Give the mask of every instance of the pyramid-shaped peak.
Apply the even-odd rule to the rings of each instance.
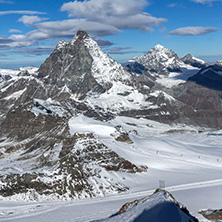
[[[165,49],[165,47],[159,44],[158,44],[153,48],[159,50]]]
[[[79,36],[77,37],[81,39],[89,37],[88,33],[84,30],[78,30],[77,34],[75,35]]]
[[[89,38],[89,37],[88,33],[84,30],[78,30],[76,34],[72,40],[73,44],[77,39],[79,40],[83,40],[87,38]]]
[[[186,56],[188,59],[188,57],[192,58],[193,56],[193,55],[189,53],[189,55],[188,53],[185,57],[184,55],[184,59]]]

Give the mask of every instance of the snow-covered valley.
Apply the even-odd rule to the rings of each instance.
[[[104,122],[93,120],[83,116],[79,116],[69,121],[71,134],[76,131],[84,133],[92,133],[106,145],[111,148],[121,156],[127,159],[137,165],[144,165],[148,167],[147,172],[133,174],[129,175],[125,173],[115,172],[111,173],[113,178],[117,181],[129,185],[130,189],[122,194],[112,194],[91,199],[71,201],[61,201],[23,202],[17,195],[17,201],[13,202],[9,202],[3,199],[0,202],[0,221],[73,221],[91,221],[106,218],[117,212],[124,203],[150,195],[159,187],[159,179],[165,182],[166,189],[174,195],[178,201],[182,202],[190,211],[195,216],[201,221],[205,221],[202,216],[197,213],[201,210],[211,208],[217,209],[221,207],[222,189],[222,178],[221,174],[222,170],[222,135],[221,131],[200,132],[201,129],[194,128],[186,126],[171,126],[148,120],[119,117],[108,122]],[[114,133],[117,122],[128,132],[133,143],[129,145],[125,143],[116,141],[110,134]]]

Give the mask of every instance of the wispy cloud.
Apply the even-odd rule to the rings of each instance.
[[[1,3],[4,4],[14,4],[14,2],[13,1],[5,0],[0,0],[0,5]]]
[[[172,8],[176,7],[177,5],[177,3],[170,3],[172,4],[168,4],[167,7]]]
[[[48,18],[42,18],[38,16],[31,16],[26,15],[22,16],[22,17],[18,19],[18,21],[23,23],[25,25],[29,26],[35,23],[42,22],[40,21],[48,20]]]
[[[1,48],[18,48],[38,45],[39,41],[43,40],[72,38],[75,33],[80,29],[84,29],[97,41],[100,46],[110,46],[114,44],[106,40],[101,40],[100,37],[114,35],[123,32],[123,29],[128,29],[139,30],[145,32],[154,32],[153,26],[159,26],[163,23],[167,22],[167,19],[155,17],[145,11],[145,7],[149,5],[149,0],[126,0],[122,1],[116,0],[82,0],[84,1],[76,0],[62,4],[61,11],[67,12],[70,18],[62,21],[42,21],[47,19],[37,15],[47,14],[45,12],[22,10],[0,11],[0,16],[12,14],[19,14],[24,15],[18,20],[27,26],[31,26],[35,29],[23,35],[15,34],[8,37],[13,42],[1,44]],[[111,50],[111,54],[123,54],[132,52],[136,52],[129,49],[117,49],[115,50]],[[12,29],[10,32],[15,33]]]
[[[217,2],[222,2],[222,0],[190,0],[196,3],[200,3],[203,4]]]
[[[22,33],[22,31],[17,29],[11,29],[10,28],[9,33]]]
[[[41,55],[48,54],[52,53],[52,52],[54,49],[54,47],[42,46],[41,47],[37,47],[23,48],[17,49],[13,51],[14,53],[21,54],[36,55]]]
[[[4,15],[15,14],[24,14],[28,15],[28,14],[32,15],[45,14],[47,13],[43,12],[33,11],[25,10],[12,10],[8,11],[0,11],[0,16]]]
[[[220,30],[220,29],[213,27],[181,27],[183,28],[179,28],[174,30],[169,33],[169,34],[173,35],[190,36],[194,36],[203,35]]]
[[[15,41],[6,37],[0,37],[0,44],[7,44],[12,42]]]
[[[8,37],[0,37],[0,49],[2,50],[6,50],[14,48],[26,47],[35,45],[38,43],[34,40],[32,40],[26,39],[28,38],[24,35],[22,35],[14,34],[16,35],[12,35]]]
[[[115,27],[110,25],[104,24],[98,22],[88,21],[85,19],[68,19],[68,20],[49,22],[45,22],[39,23],[35,25],[36,30],[33,31],[28,33],[27,35],[29,39],[37,39],[58,38],[71,38],[79,29],[83,29],[90,33],[93,37],[103,36],[114,35],[121,32],[121,30]]]
[[[112,54],[119,54],[121,55],[126,54],[139,53],[143,53],[145,52],[141,51],[132,50],[132,47],[116,47],[109,49],[109,52],[107,53]]]
[[[100,47],[113,46],[111,45],[115,44],[107,40],[101,39],[95,39],[95,40]]]

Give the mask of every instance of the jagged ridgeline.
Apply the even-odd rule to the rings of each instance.
[[[120,142],[132,147],[133,141],[129,134],[118,121],[119,116],[137,118],[144,118],[170,124],[176,124],[181,123],[194,126],[217,128],[222,126],[222,93],[218,83],[221,79],[221,63],[210,66],[190,55],[182,59],[173,51],[158,45],[143,56],[131,60],[125,67],[118,63],[101,50],[97,43],[84,31],[79,31],[71,41],[63,41],[58,44],[55,49],[38,70],[30,69],[21,71],[17,76],[0,76],[0,156],[1,160],[0,195],[7,198],[40,199],[55,199],[91,197],[124,191],[130,188],[124,182],[124,175],[139,173],[147,170],[147,166],[137,166],[114,151]],[[87,118],[89,122],[93,120],[100,121],[102,127],[105,122],[111,125],[105,138],[113,143],[106,143],[101,136],[96,135],[92,128],[86,130],[76,128],[72,130],[77,117]],[[115,120],[112,124],[110,120]]]
[[[112,59],[100,49],[96,42],[91,39],[85,31],[78,31],[72,41],[64,41],[59,43],[54,51],[46,60],[36,72],[22,72],[15,78],[10,78],[2,84],[0,96],[1,124],[0,130],[1,140],[0,154],[1,158],[0,195],[5,198],[12,199],[38,200],[45,199],[67,199],[91,197],[124,191],[128,190],[128,186],[123,183],[123,179],[119,180],[118,172],[129,174],[146,171],[146,167],[139,167],[118,155],[95,135],[89,132],[81,132],[70,133],[69,120],[72,116],[85,115],[102,121],[112,119],[114,114],[100,108],[96,109],[87,103],[86,98],[94,98],[108,91],[116,83],[132,89],[132,74],[128,73],[123,67]],[[121,132],[117,132],[119,138],[125,138],[121,142],[128,142],[129,138],[125,131],[121,137]]]

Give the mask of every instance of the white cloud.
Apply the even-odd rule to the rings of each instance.
[[[169,34],[174,35],[191,36],[203,35],[220,30],[220,29],[213,27],[182,27],[184,28],[179,28],[174,30],[169,33]]]
[[[110,0],[93,0],[85,1],[87,0],[81,1],[76,0],[73,2],[64,3],[62,7],[61,8],[62,11],[68,11],[70,17],[85,17],[94,19],[95,17],[99,17],[120,16],[133,15],[141,12],[146,5],[148,5],[148,4],[147,0],[126,0],[122,1],[116,0],[108,1]]]
[[[122,1],[116,0],[87,0],[89,1],[84,0],[83,2],[75,0],[74,2],[64,3],[62,7],[61,6],[61,11],[67,11],[70,17],[80,18],[84,18],[88,21],[91,21],[100,23],[110,25],[119,29],[139,29],[143,31],[152,31],[151,27],[161,25],[159,24],[168,21],[164,18],[156,18],[142,10],[148,5],[148,0],[126,0]]]
[[[38,16],[31,16],[25,15],[21,17],[21,19],[20,17],[18,21],[21,22],[26,25],[29,26],[35,23],[37,23],[41,21],[48,20],[48,18],[41,18]]]
[[[197,3],[202,3],[202,4],[216,2],[221,2],[222,0],[190,0]]]
[[[11,29],[10,28],[9,33],[22,33],[22,31],[17,29]]]
[[[16,34],[9,37],[0,44],[0,49],[17,48],[17,52],[20,52],[19,48],[38,45],[38,41],[45,40],[56,39],[56,41],[69,38],[72,38],[79,29],[86,30],[92,37],[97,39],[101,36],[105,36],[114,35],[122,32],[122,29],[135,29],[147,32],[153,32],[153,26],[158,26],[167,20],[164,18],[157,18],[146,12],[144,12],[145,7],[149,4],[148,0],[126,0],[122,1],[116,0],[83,0],[85,1],[76,0],[72,2],[64,3],[61,8],[61,11],[67,11],[69,16],[74,18],[72,18],[60,21],[42,21],[46,19],[38,16],[46,13],[42,12],[21,10],[4,11],[0,11],[0,15],[17,14],[23,15],[18,21],[22,22],[27,26],[31,26],[35,29],[23,35]],[[107,41],[97,40],[101,45],[105,46],[114,44]],[[35,48],[40,53],[47,49]],[[19,33],[19,30],[9,30],[13,33]],[[119,53],[129,53],[129,49],[125,52],[123,50]],[[117,53],[116,51],[112,53]]]
[[[24,35],[12,35],[8,37],[0,37],[0,49],[2,50],[6,50],[14,48],[26,47],[30,46],[35,45],[37,44],[35,40],[31,40],[27,39],[28,38]]]
[[[0,11],[0,16],[4,15],[15,14],[27,14],[34,15],[37,14],[35,15],[40,14],[47,14],[44,12],[33,11],[25,10],[12,10],[8,11]]]
[[[33,31],[28,33],[27,36],[30,39],[40,39],[38,40],[49,38],[69,38],[73,37],[76,32],[80,29],[84,29],[85,30],[94,37],[99,36],[115,35],[116,34],[120,32],[121,32],[121,30],[113,26],[96,22],[90,21],[85,20],[87,19],[71,19],[67,20],[51,22],[46,22],[35,24],[36,30]]]
[[[110,49],[109,49],[108,53],[111,54],[120,54],[118,55],[130,54],[135,53],[133,54],[138,53],[144,53],[144,51],[138,51],[132,50],[132,47],[115,47]]]

